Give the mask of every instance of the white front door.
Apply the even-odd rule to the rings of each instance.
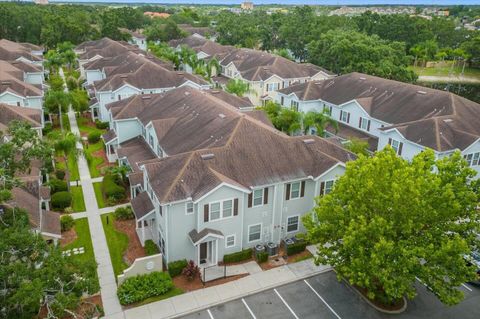
[[[205,267],[209,266],[214,265],[217,263],[217,240],[212,240],[214,241],[210,241],[204,242],[198,245],[198,252],[199,260],[198,264]]]

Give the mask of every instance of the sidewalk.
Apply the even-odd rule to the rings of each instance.
[[[172,318],[201,310],[229,301],[240,298],[289,283],[307,278],[317,274],[331,270],[331,266],[316,266],[313,262],[313,258],[295,263],[286,265],[269,270],[255,273],[238,280],[215,286],[202,289],[187,293],[164,300],[155,302],[142,306],[125,310],[124,314],[126,319],[161,319]]]

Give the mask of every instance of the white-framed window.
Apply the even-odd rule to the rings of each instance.
[[[223,218],[227,218],[232,216],[233,214],[233,200],[225,200],[227,201],[223,201],[222,206],[222,214]]]
[[[299,216],[297,215],[295,216],[291,216],[287,218],[287,233],[292,232],[298,231],[299,227]]]
[[[294,111],[298,111],[299,107],[299,102],[294,100],[291,100],[291,109],[296,110]]]
[[[401,151],[403,143],[400,142],[400,141],[393,139],[391,139],[390,142],[391,147],[395,150],[396,154],[401,155]]]
[[[347,123],[349,122],[350,113],[345,111],[341,111],[340,114],[340,121]]]
[[[280,103],[283,107],[284,105],[284,98],[285,97],[281,96],[281,101]]]
[[[225,248],[227,248],[234,247],[235,245],[235,235],[230,235],[225,237]]]
[[[467,162],[469,166],[476,166],[480,165],[480,152],[475,152],[477,153],[472,153],[464,155],[464,158]]]
[[[283,83],[283,87],[286,88],[288,88],[290,84],[290,82],[288,81],[284,81]]]
[[[252,242],[260,240],[261,238],[262,225],[261,223],[259,224],[249,225],[248,228],[248,242]]]
[[[359,128],[363,130],[369,131],[370,125],[370,120],[366,118],[360,117],[359,124]]]
[[[279,87],[279,83],[269,83],[271,84],[267,84],[267,92],[273,91],[277,91]]]
[[[149,134],[149,143],[152,148],[154,148],[154,142],[153,135]]]
[[[193,202],[187,202],[185,206],[187,207],[185,207],[186,213],[187,215],[195,213],[194,212],[194,206]]]
[[[210,215],[209,220],[212,221],[220,219],[221,215],[221,203],[219,202],[214,203],[210,204]]]
[[[209,205],[209,221],[213,221],[221,219],[228,218],[233,216],[233,199],[229,199],[224,201],[211,203]]]
[[[158,143],[157,145],[157,155],[161,158],[165,157],[164,156],[164,153],[162,149]]]
[[[324,195],[328,194],[332,191],[335,181],[336,180],[327,180],[329,181],[322,182],[320,188],[320,195]]]
[[[259,206],[263,205],[263,197],[264,189],[253,190],[253,206]]]
[[[290,192],[290,199],[292,199],[299,198],[300,196],[301,182],[293,182],[295,183],[291,183]]]

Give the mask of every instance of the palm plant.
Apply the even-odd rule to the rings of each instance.
[[[329,125],[333,126],[336,132],[338,132],[338,122],[333,119],[326,113],[322,113],[314,111],[310,111],[306,113],[302,113],[302,120],[303,132],[306,136],[311,128],[315,128],[316,132],[318,136],[324,136],[325,128]]]
[[[225,90],[229,93],[234,94],[242,98],[245,94],[250,93],[254,93],[254,91],[250,89],[250,85],[246,82],[241,80],[242,79],[231,79],[227,82]]]
[[[62,112],[66,112],[69,104],[70,104],[70,95],[62,91],[49,91],[46,97],[45,102],[45,107],[49,113],[54,113],[58,112],[58,117],[62,133],[63,133],[63,125]]]
[[[62,152],[65,163],[66,170],[67,180],[69,180],[70,172],[68,166],[68,156],[72,156],[75,161],[77,162],[78,156],[81,152],[81,150],[77,148],[77,142],[81,141],[78,136],[70,132],[64,135],[63,132],[53,131],[48,134],[48,138],[52,143],[53,148],[58,152]]]
[[[127,174],[131,171],[130,167],[129,167],[125,165],[120,165],[118,166],[111,167],[110,166],[109,171],[112,175],[118,175],[121,179],[123,184],[126,185],[128,180]]]

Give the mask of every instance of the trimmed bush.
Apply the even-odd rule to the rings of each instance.
[[[177,276],[181,274],[183,270],[188,264],[187,260],[185,259],[181,259],[183,260],[179,260],[168,263],[168,271],[169,273],[172,278]]]
[[[101,132],[95,131],[88,134],[88,141],[91,145],[92,144],[99,142],[101,136]]]
[[[256,258],[258,263],[263,263],[267,261],[268,260],[268,256],[269,256],[267,252],[259,252],[258,254],[257,252]]]
[[[144,247],[146,255],[149,256],[158,254],[159,252],[158,246],[151,240],[147,240],[145,241],[145,245]]]
[[[126,305],[142,301],[149,298],[162,295],[171,290],[174,286],[169,274],[164,272],[153,272],[148,274],[127,278],[120,286],[117,290],[117,294],[120,302],[122,305]]]
[[[111,201],[115,203],[122,200],[126,198],[126,192],[125,188],[119,185],[119,179],[118,175],[106,174],[103,179],[102,184],[102,190],[107,200]]]
[[[252,249],[250,248],[237,252],[233,253],[224,255],[223,260],[224,263],[229,263],[238,262],[250,259],[252,256]]]
[[[64,180],[66,174],[65,170],[61,169],[57,169],[55,172],[55,175],[58,180]]]
[[[71,206],[72,200],[72,198],[71,194],[65,191],[54,193],[51,198],[51,203],[53,208],[62,210],[66,208],[67,207]]]
[[[51,122],[49,122],[44,124],[44,129],[43,127],[42,132],[43,136],[47,136],[53,129],[53,126]]]
[[[61,217],[61,230],[62,232],[70,230],[75,224],[75,222],[72,216],[70,215],[65,215]]]
[[[56,179],[52,179],[49,181],[50,191],[51,189],[51,194],[54,194],[58,192],[63,192],[67,191],[68,187],[67,186],[67,182],[62,180]]]
[[[298,253],[302,252],[306,249],[307,243],[306,241],[302,240],[300,240],[293,244],[286,247],[286,251],[288,256]]]
[[[121,207],[117,208],[114,212],[115,218],[118,220],[128,220],[136,218],[130,206],[126,206],[128,207]]]
[[[188,281],[192,281],[200,276],[200,270],[193,260],[190,260],[187,265],[182,271],[182,275],[186,277]]]
[[[101,129],[108,129],[109,127],[109,122],[104,122],[97,120],[96,119],[95,124],[96,128]]]

